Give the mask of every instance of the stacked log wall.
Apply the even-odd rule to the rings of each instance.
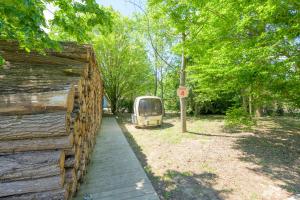
[[[89,45],[79,46],[73,43],[63,43],[61,52],[49,51],[44,55],[36,53],[27,53],[19,49],[17,42],[0,41],[0,53],[6,61],[4,68],[0,70],[0,199],[71,199],[74,195],[87,171],[87,168],[95,142],[96,135],[101,123],[102,113],[103,84],[93,50]]]

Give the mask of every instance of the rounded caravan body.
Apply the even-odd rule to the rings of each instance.
[[[154,96],[140,96],[135,99],[134,106],[133,111],[134,109],[134,114],[132,114],[132,122],[138,127],[154,126],[158,126],[162,124],[163,111],[163,107],[161,98]]]

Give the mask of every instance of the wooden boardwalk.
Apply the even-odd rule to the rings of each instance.
[[[103,119],[101,130],[97,137],[97,142],[92,156],[92,160],[89,166],[88,173],[83,184],[82,184],[75,200],[151,200],[160,200],[144,171],[128,143],[115,119],[111,117]]]

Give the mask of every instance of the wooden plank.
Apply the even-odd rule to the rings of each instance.
[[[159,198],[156,193],[136,157],[132,151],[127,141],[114,118],[105,118],[102,123],[101,134],[97,135],[98,142],[92,159],[92,165],[84,183],[82,188],[78,192],[78,196],[75,200],[81,200],[85,194],[91,194],[91,197],[95,199],[109,198],[114,199],[119,199],[123,196],[129,199],[142,195],[150,193],[153,194],[151,199],[158,200]],[[111,151],[113,146],[118,151]],[[126,191],[130,185],[131,187],[129,191]],[[139,187],[137,190],[137,184]]]

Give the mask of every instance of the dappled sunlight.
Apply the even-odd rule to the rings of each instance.
[[[300,193],[300,153],[299,149],[300,145],[300,127],[293,118],[286,124],[287,118],[276,118],[273,120],[269,119],[263,120],[255,131],[255,135],[238,139],[234,147],[241,150],[245,153],[239,158],[243,161],[255,163],[257,166],[251,169],[257,173],[266,175],[273,179],[283,181],[280,184],[281,187],[291,192],[296,193]]]
[[[54,166],[61,168],[42,175],[28,176],[26,172],[17,174],[23,178],[3,178],[2,185],[15,184],[10,189],[16,192],[9,194],[0,186],[0,197],[30,199],[50,198],[71,199],[79,188],[80,183],[87,170],[86,165],[93,159],[90,155],[96,142],[96,133],[103,116],[108,116],[117,120],[136,156],[130,151],[130,156],[138,158],[162,200],[300,200],[300,94],[299,61],[300,53],[299,16],[299,2],[294,0],[262,1],[211,0],[207,1],[193,0],[30,0],[24,1],[0,0],[0,116],[4,125],[0,130],[0,158],[24,154],[29,149],[38,154],[43,150],[61,151],[63,160]],[[58,178],[59,173],[59,186],[27,187],[27,181],[34,182],[40,179]],[[131,185],[129,190],[133,190],[134,199],[139,199],[149,181],[137,179]],[[122,199],[129,199],[130,192],[113,186]],[[124,153],[123,149],[102,140],[109,147],[107,151]],[[114,136],[118,127],[109,132],[110,142],[117,140]],[[144,199],[158,199],[155,193],[142,195]],[[100,167],[111,164],[110,160],[104,159]],[[110,193],[105,199],[120,199]],[[39,119],[41,115],[50,116],[51,120]],[[93,194],[83,197],[89,199],[100,197]],[[59,122],[51,116],[61,115]],[[23,164],[19,169],[28,170]],[[131,177],[123,176],[125,182]],[[12,169],[20,163],[14,162]],[[55,162],[49,156],[48,161]],[[56,197],[58,191],[62,197]],[[105,179],[101,184],[107,184]]]
[[[294,148],[299,145],[297,133],[284,135],[277,133],[271,134],[266,132],[260,137],[258,132],[259,128],[253,132],[245,132],[241,131],[233,134],[224,132],[222,118],[212,116],[188,119],[188,127],[189,131],[186,133],[180,133],[180,121],[178,117],[167,116],[164,121],[174,126],[164,129],[137,129],[123,116],[121,121],[125,121],[125,123],[121,123],[124,132],[131,144],[158,192],[163,199],[200,199],[260,199],[262,198],[270,200],[274,197],[278,199],[286,198],[294,193],[298,192],[299,182],[299,157],[298,150]],[[269,123],[270,130],[272,126],[277,130],[279,126]]]

